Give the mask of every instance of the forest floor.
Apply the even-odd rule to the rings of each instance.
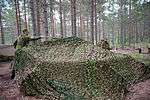
[[[20,91],[16,81],[12,80],[11,81],[10,75],[11,77],[11,62],[0,62],[0,100],[41,100],[43,99],[38,99],[34,97],[25,96],[24,97]],[[128,89],[129,92],[126,95],[125,100],[150,100],[150,79],[146,79],[148,80],[131,85]],[[125,50],[120,49],[116,50],[112,50],[113,52],[118,53],[128,54],[133,56],[134,57],[138,59],[142,62],[146,61],[148,58],[148,63],[150,60],[150,54],[142,54],[138,55],[136,50]],[[10,46],[1,47],[0,45],[0,54],[9,55],[14,55],[15,50]],[[143,61],[142,58],[145,58]]]

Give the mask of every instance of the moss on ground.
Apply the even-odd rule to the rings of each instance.
[[[145,70],[144,66],[137,62],[131,57],[126,55],[120,54],[115,54],[108,50],[105,50],[100,47],[94,45],[81,39],[74,37],[68,37],[70,38],[54,39],[50,41],[39,44],[26,47],[16,52],[15,59],[14,70],[16,68],[17,72],[16,78],[21,86],[23,91],[27,95],[39,95],[54,96],[58,98],[60,97],[64,100],[103,100],[107,99],[116,100],[122,100],[124,92],[124,88],[129,84],[139,79],[143,74]]]

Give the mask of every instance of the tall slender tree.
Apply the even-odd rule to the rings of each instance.
[[[63,7],[63,26],[64,32],[63,30],[64,36],[67,36],[67,25],[68,27],[67,23],[68,17],[67,17],[70,11],[69,7],[70,9],[70,4],[68,0],[63,0],[62,4],[63,3],[62,9]]]
[[[91,0],[91,40],[94,45],[94,0]]]
[[[41,19],[40,21],[41,17],[41,13],[40,15],[41,8],[40,10],[41,4],[41,0],[36,0],[36,17],[35,15],[36,19],[36,23],[37,31],[37,36],[40,36],[41,32]]]
[[[35,6],[35,1],[34,0],[30,0],[30,4],[31,14],[32,24],[33,36],[36,36],[37,31],[36,20],[35,15],[36,17],[35,10],[36,7]]]
[[[72,35],[75,36],[76,36],[77,32],[76,34],[76,0],[71,0],[71,21],[72,31]]]
[[[123,28],[124,30],[123,26],[124,28],[123,21],[123,0],[120,0],[120,37],[121,47],[124,48],[124,31]]]
[[[17,32],[17,34],[20,35],[21,33],[21,19],[20,12],[19,1],[18,0],[14,0],[16,13],[16,24],[17,28],[16,26]]]
[[[27,30],[27,16],[26,3],[27,3],[26,0],[24,0],[24,4],[23,2],[24,8],[24,26]]]
[[[4,38],[3,26],[2,17],[2,9],[3,5],[3,1],[4,0],[0,1],[0,31],[1,39],[1,43],[4,44],[5,43]]]
[[[50,29],[52,37],[55,37],[55,26],[54,13],[54,0],[49,0],[50,6],[50,23],[51,21]]]
[[[95,25],[95,29],[94,27],[95,31],[95,43],[97,43],[97,8],[96,10],[97,6],[96,0],[94,0],[94,17],[95,21],[94,19]]]
[[[132,29],[132,17],[131,12],[132,4],[131,0],[129,0],[129,23],[128,34],[129,40],[128,38],[129,42],[129,47],[131,43],[131,39]]]
[[[82,8],[83,10],[81,3],[79,4],[80,8],[79,7],[80,11],[80,32],[79,33],[81,38],[83,38],[83,21]]]
[[[63,19],[62,10],[63,12],[62,5],[62,0],[59,0],[60,10],[59,8],[60,16],[60,28],[61,32],[60,30],[61,36],[62,37],[63,37],[63,33],[64,35],[63,30]]]
[[[43,7],[43,11],[44,17],[43,15],[44,19],[44,32],[46,36],[46,41],[48,37],[48,19],[47,6],[48,8],[47,1],[45,0],[44,0],[43,4],[44,3]]]

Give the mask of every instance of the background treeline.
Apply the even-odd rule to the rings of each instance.
[[[140,43],[150,43],[150,0],[0,0],[0,39],[1,44],[12,44],[17,36],[21,33],[24,28],[29,29],[32,36],[36,37],[41,36],[46,40],[50,37],[60,37],[77,36],[83,39],[96,43],[103,39],[107,39],[111,45],[111,46],[116,47],[121,47],[123,48],[127,46],[134,47]]]

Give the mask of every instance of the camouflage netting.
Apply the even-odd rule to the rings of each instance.
[[[34,95],[34,96],[38,95],[53,96],[57,98],[61,97],[62,100],[102,100],[110,98],[112,100],[122,100],[124,91],[124,89],[128,84],[133,82],[141,77],[144,72],[144,67],[129,56],[121,54],[115,54],[108,50],[105,50],[99,47],[75,37],[69,37],[71,38],[59,39],[54,39],[51,41],[43,43],[37,45],[33,45],[29,46],[17,51],[15,57],[15,63],[14,67],[17,71],[16,79],[17,79],[25,95]]]

